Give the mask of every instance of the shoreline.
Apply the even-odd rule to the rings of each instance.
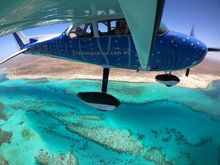
[[[47,79],[70,80],[77,80],[81,79],[92,80],[102,80],[102,67],[94,65],[63,60],[46,57],[23,55],[3,65],[1,69],[6,68],[7,78],[11,80],[20,79],[28,79],[33,80],[45,78]],[[209,59],[205,59],[202,63],[195,67],[191,69],[189,77],[185,77],[185,71],[177,71],[172,73],[180,78],[180,83],[176,86],[180,87],[193,88],[207,88],[212,81],[220,80],[220,62],[214,61]],[[151,72],[153,71],[145,72],[141,71],[137,73],[135,70],[121,69],[112,68],[110,71],[109,80],[112,81],[122,82],[137,83],[155,83],[155,76],[159,74],[163,74],[165,72]]]
[[[213,83],[213,81],[220,80],[220,76],[207,75],[201,74],[197,74],[199,75],[189,75],[193,77],[192,78],[188,77],[179,77],[180,79],[180,83],[176,86],[179,87],[189,88],[196,89],[206,89],[210,86],[209,85]],[[45,75],[14,75],[10,73],[7,73],[7,78],[10,80],[24,79],[29,80],[38,80],[43,79],[60,80],[66,81],[77,80],[91,80],[100,81],[102,80],[99,76],[89,75],[91,76],[85,75],[75,75],[71,77],[66,78],[66,77],[57,76]],[[158,83],[153,79],[155,78],[150,78],[146,80],[143,80],[143,78],[136,78],[136,79],[120,77],[111,77],[110,75],[109,80],[110,81],[118,82],[133,83]],[[206,79],[205,82],[203,77],[207,77],[207,81]]]

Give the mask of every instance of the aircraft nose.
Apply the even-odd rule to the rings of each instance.
[[[206,45],[202,42],[198,40],[193,37],[190,37],[189,42],[188,42],[190,54],[191,58],[193,58],[194,64],[197,64],[202,61],[205,57],[207,53],[208,49]]]

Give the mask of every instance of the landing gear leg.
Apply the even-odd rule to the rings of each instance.
[[[120,101],[116,98],[113,96],[109,94],[107,94],[108,81],[109,73],[109,68],[104,68],[103,70],[102,87],[101,92],[81,92],[77,94],[80,99],[85,103],[90,106],[99,110],[105,111],[109,111],[113,110],[119,106],[120,105]]]

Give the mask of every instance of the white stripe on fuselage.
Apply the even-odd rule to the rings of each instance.
[[[100,110],[107,111],[111,111],[115,109],[117,107],[113,105],[100,104],[94,103],[83,102],[90,106]]]
[[[173,86],[179,83],[178,82],[178,81],[173,80],[167,81],[155,80],[158,82],[169,86]]]
[[[29,38],[36,39],[37,41],[37,43],[47,41],[57,37],[61,35],[62,34],[49,34],[47,35],[33,36]]]

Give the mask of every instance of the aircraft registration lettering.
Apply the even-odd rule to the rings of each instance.
[[[96,55],[101,55],[116,56],[125,55],[129,55],[132,53],[129,51],[110,51],[98,52],[100,51],[96,52],[87,52],[81,51],[75,52],[77,51],[72,51],[73,55],[93,55],[91,56]]]

